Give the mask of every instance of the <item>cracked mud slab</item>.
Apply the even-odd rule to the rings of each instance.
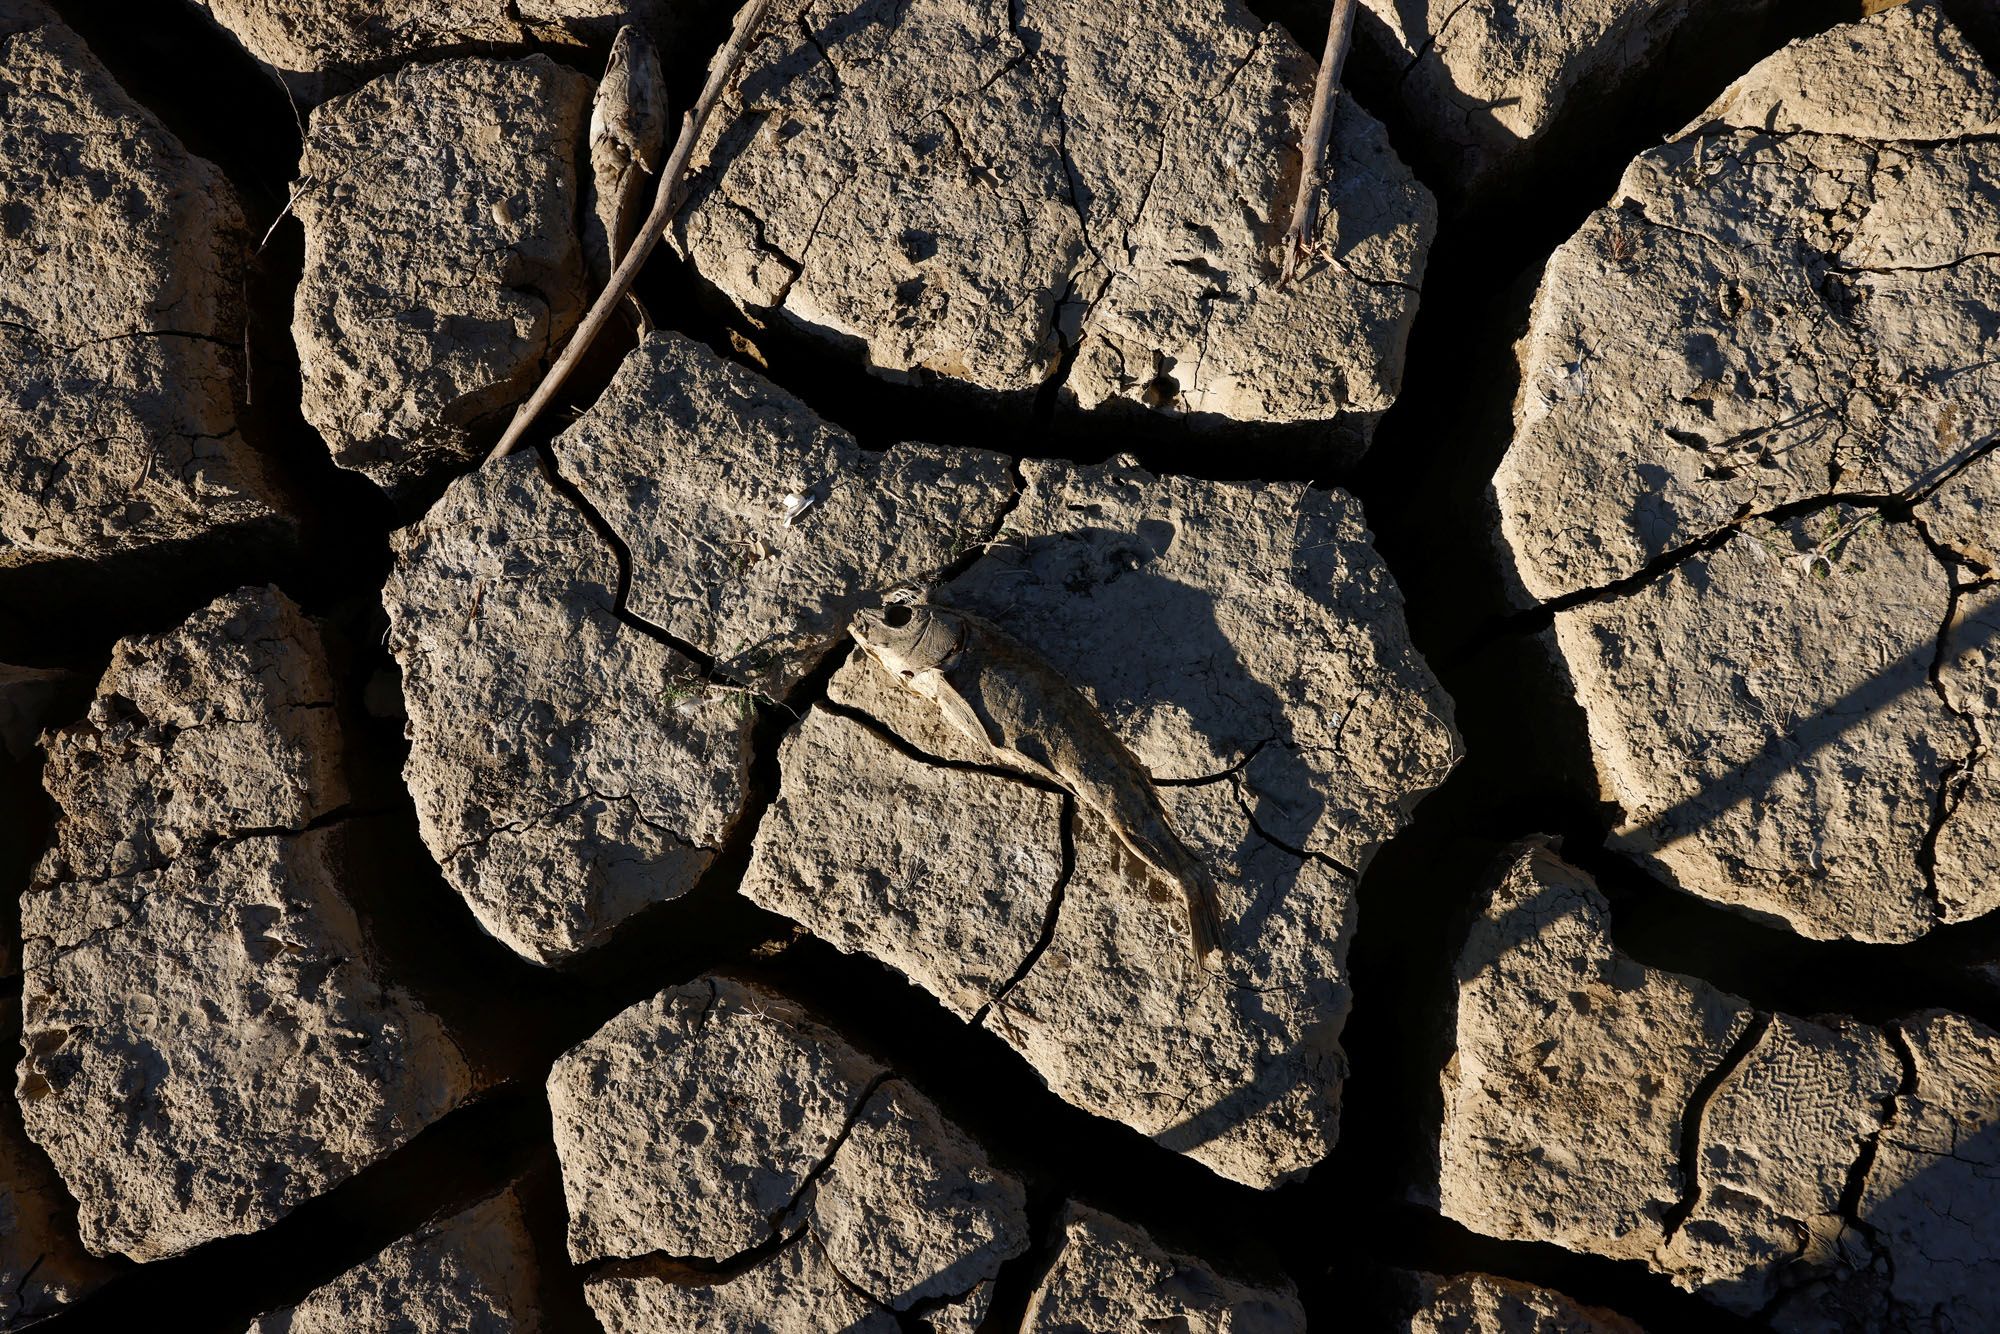
[[[2000,197],[1987,182],[2000,168],[2000,85],[1931,3],[1917,2],[1786,48],[1737,82],[1692,130],[1632,163],[1619,195],[1552,259],[1524,346],[1516,440],[1495,481],[1504,539],[1526,595],[1556,602],[1554,638],[1585,710],[1602,785],[1625,812],[1612,841],[1678,887],[1812,937],[1901,942],[2000,904],[2000,835],[1988,740],[1995,704],[1989,583],[2000,466],[1991,453],[2000,358]]]
[[[590,1280],[588,1290],[593,1310],[607,1334],[666,1334],[689,1329],[742,1330],[763,1334],[786,1334],[825,1331],[829,1334],[896,1334],[902,1328],[892,1314],[875,1306],[850,1288],[810,1237],[802,1235],[744,1274],[720,1280],[694,1270],[659,1266],[648,1276],[628,1275],[615,1267]]]
[[[305,0],[194,0],[217,25],[229,33],[252,57],[279,78],[296,102],[316,103],[332,92],[348,91],[361,81],[361,72],[428,52],[523,42],[527,34],[511,13],[517,6],[502,0]]]
[[[1409,1334],[1641,1334],[1639,1325],[1609,1310],[1582,1305],[1554,1290],[1480,1273],[1443,1276],[1419,1272],[1409,1276],[1409,1314],[1394,1329]]]
[[[789,693],[844,637],[851,612],[901,581],[931,577],[992,535],[1016,485],[1000,455],[906,443],[873,454],[767,381],[678,335],[658,333],[629,355],[607,392],[554,446],[556,482],[533,455],[516,456],[457,480],[425,518],[394,537],[395,565],[384,590],[413,748],[405,771],[427,846],[488,931],[530,959],[555,963],[600,942],[637,910],[689,891],[743,812],[757,703]],[[622,604],[620,563],[632,569]]]
[[[168,633],[119,641],[86,720],[49,735],[45,783],[58,812],[52,845],[23,900],[23,1051],[17,1093],[29,1135],[46,1151],[79,1204],[82,1235],[91,1250],[148,1260],[265,1226],[402,1143],[467,1095],[465,1063],[435,1018],[377,977],[361,927],[341,892],[342,805],[347,797],[330,681],[317,631],[281,593],[268,589],[229,594]]]
[[[190,154],[156,118],[129,98],[76,35],[33,0],[0,0],[0,252],[0,546],[0,571],[64,560],[96,561],[229,533],[238,540],[282,523],[265,466],[239,431],[238,411],[245,392],[241,292],[248,249],[242,212],[234,191],[215,166]]]
[[[1621,1259],[1646,1258],[1662,1243],[1664,1217],[1682,1198],[1684,1185],[1679,1156],[1687,1109],[1697,1089],[1736,1047],[1755,1017],[1746,1005],[1698,981],[1643,968],[1620,955],[1608,938],[1608,906],[1586,877],[1537,848],[1512,865],[1469,937],[1458,965],[1457,1042],[1444,1076],[1445,1118],[1440,1144],[1442,1209],[1445,1215],[1487,1235],[1532,1238]]]
[[[251,1323],[245,1334],[345,1334],[365,1330],[400,1330],[418,1334],[536,1334],[544,1327],[535,1306],[537,1262],[520,1201],[511,1189],[423,1228],[315,1290],[296,1305],[267,1313]]]
[[[193,0],[253,58],[279,79],[296,103],[311,104],[353,88],[368,76],[410,59],[539,45],[607,47],[621,22],[642,22],[669,48],[691,38],[696,19],[709,18],[719,6],[705,0]]]
[[[816,934],[847,953],[869,953],[925,986],[961,1019],[979,1016],[1035,956],[1053,902],[1069,878],[1063,830],[1069,804],[1063,794],[990,770],[940,766],[900,750],[892,739],[837,713],[813,707],[780,746],[784,788],[760,825],[755,856],[743,890],[762,905],[797,916]],[[850,663],[837,678],[836,691],[845,695],[860,663]],[[961,878],[973,866],[990,872],[974,880]]]
[[[303,415],[324,439],[335,461],[391,491],[473,452],[472,432],[531,391],[552,353],[580,317],[586,302],[579,235],[580,155],[592,94],[592,81],[539,55],[515,62],[467,58],[407,67],[313,109],[307,129],[292,206],[305,231],[305,270],[295,295],[293,334],[301,361]]]
[[[1627,595],[1586,602],[1557,616],[1555,635],[1586,710],[1599,774],[1625,813],[1611,841],[1684,889],[1812,937],[1899,941],[1984,913],[2000,901],[1993,842],[2000,815],[1986,778],[1995,679],[1990,636],[1986,591],[1960,592],[1973,574],[1930,540],[1919,505],[1916,522],[1884,521],[1876,512],[1843,506],[1781,523],[1756,520]],[[1974,465],[1986,485],[2000,484],[2000,457]],[[1956,652],[1942,662],[1940,638]]]
[[[1144,1229],[1097,1210],[1071,1202],[1062,1217],[1060,1247],[1050,1269],[1032,1295],[1021,1328],[1022,1334],[1108,1334],[1125,1330],[1179,1329],[1194,1334],[1303,1334],[1307,1327],[1305,1314],[1289,1281],[1263,1287],[1227,1278],[1200,1258],[1166,1250]]]
[[[702,276],[748,312],[773,314],[858,356],[871,371],[899,380],[947,380],[1024,399],[1058,376],[1063,402],[1083,410],[1117,406],[1218,423],[1315,423],[1357,455],[1399,388],[1404,347],[1434,223],[1434,202],[1391,151],[1382,128],[1344,96],[1336,106],[1320,259],[1285,289],[1276,285],[1279,236],[1287,225],[1314,66],[1280,27],[1263,25],[1232,0],[1207,0],[1142,15],[1101,0],[921,0],[908,4],[781,0],[696,154],[689,205],[675,231]]]
[[[1604,587],[1724,528],[1741,515],[1836,495],[1896,495],[1986,441],[2000,424],[1995,332],[1978,314],[2000,299],[2000,143],[2000,83],[1930,0],[1916,1],[1790,46],[1740,78],[1693,126],[1630,164],[1616,196],[1551,257],[1522,346],[1514,444],[1494,479],[1507,555],[1530,599],[1546,600]]]
[[[750,758],[750,718],[741,697],[689,691],[678,684],[696,670],[688,658],[619,618],[617,554],[550,482],[534,454],[519,454],[458,479],[425,518],[394,537],[395,564],[382,596],[391,622],[388,644],[401,669],[411,753],[404,770],[426,844],[487,931],[538,963],[555,963],[601,941],[636,911],[691,890],[741,813]]]
[[[1860,1215],[1891,1257],[1885,1305],[1891,1317],[1907,1313],[1938,1328],[1975,1328],[1993,1316],[1992,1295],[2000,1285],[2000,1169],[2000,1033],[1959,1015],[1935,1011],[1897,1025],[1892,1036],[1905,1056],[1905,1083],[1898,1091],[1860,1199]]]
[[[0,1100],[0,1330],[12,1330],[48,1316],[84,1296],[115,1272],[115,1267],[89,1255],[83,1248],[76,1220],[76,1208],[46,1155],[27,1138],[17,1103],[10,1097]],[[68,673],[0,665],[0,791],[9,802],[33,801],[34,778],[30,763],[38,755],[37,736],[51,718],[52,704],[71,679]],[[19,972],[18,943],[11,935],[0,942],[0,978],[13,979]],[[12,1036],[20,1031],[18,998],[11,994],[0,1000],[0,1032]],[[23,830],[5,836],[7,864],[29,853]]]
[[[706,1328],[805,1330],[973,1329],[986,1308],[994,1275],[1029,1246],[1023,1189],[914,1089],[782,997],[724,978],[702,978],[627,1010],[558,1061],[547,1082],[570,1216],[569,1252],[587,1270],[586,1295],[612,1334]]]
[[[1590,102],[1645,71],[1680,32],[1722,8],[1708,0],[1455,0],[1418,4],[1405,0],[1365,0],[1356,40],[1375,48],[1397,77],[1394,95],[1455,188],[1450,193],[1477,189],[1530,155],[1546,133],[1566,115],[1588,112]],[[1757,23],[1765,0],[1729,5],[1732,22]]]
[[[899,584],[929,580],[988,540],[1017,489],[1009,460],[996,453],[907,442],[870,452],[769,380],[676,333],[647,335],[591,410],[558,438],[553,451],[557,469],[630,556],[629,612],[711,659],[723,675],[781,698],[841,643],[853,612]]]
[[[1959,1015],[1928,1013],[1878,1028],[1837,1016],[1809,1020],[1758,1011],[1698,980],[1641,966],[1611,944],[1608,904],[1587,877],[1537,845],[1513,862],[1460,958],[1456,1053],[1444,1073],[1445,1119],[1440,1148],[1442,1212],[1476,1231],[1644,1263],[1737,1315],[1767,1317],[1776,1329],[1963,1327],[2000,1273],[1987,1235],[2000,1195],[1995,1153],[2000,1036]]]
[[[783,745],[780,795],[759,830],[743,892],[838,946],[894,965],[964,1018],[985,1023],[1016,1048],[1062,1098],[1122,1122],[1238,1181],[1266,1187],[1301,1175],[1332,1147],[1343,1064],[1337,1039],[1349,1005],[1345,963],[1357,871],[1456,759],[1449,704],[1402,631],[1401,600],[1348,497],[1292,485],[1231,485],[1152,475],[1123,460],[1100,466],[1024,462],[1025,490],[987,554],[931,597],[988,617],[1047,658],[1094,703],[1154,777],[1173,820],[1220,880],[1227,950],[1205,971],[1190,964],[1183,907],[1126,855],[1107,827],[1047,785],[1003,767],[946,727],[934,708],[856,654],[834,674],[826,707],[813,709]]]

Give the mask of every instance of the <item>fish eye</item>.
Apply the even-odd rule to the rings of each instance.
[[[906,626],[914,619],[914,613],[908,605],[896,604],[886,608],[882,614],[884,624],[891,628],[901,628]]]
[[[908,669],[900,671],[900,677],[903,679],[913,679],[914,675],[914,672]]]

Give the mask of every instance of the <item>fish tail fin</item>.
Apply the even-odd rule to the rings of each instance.
[[[1119,812],[1114,805],[1106,820],[1121,844],[1163,881],[1179,886],[1186,903],[1194,956],[1198,964],[1224,945],[1219,899],[1215,881],[1202,857],[1180,839],[1163,809],[1154,803],[1149,811]],[[1129,818],[1119,819],[1118,814],[1128,814]]]
[[[1200,963],[1223,946],[1223,934],[1218,893],[1213,878],[1197,858],[1190,854],[1188,858],[1189,865],[1179,878],[1187,903],[1193,950],[1196,962]]]

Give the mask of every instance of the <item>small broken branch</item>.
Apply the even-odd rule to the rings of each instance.
[[[700,96],[684,116],[681,132],[660,175],[652,207],[637,235],[564,349],[530,397],[519,408],[486,461],[501,459],[512,453],[527,430],[552,399],[620,305],[676,212],[680,188],[698,139],[722,93],[762,22],[771,0],[751,0],[739,14],[729,41],[716,53]]]
[[[1333,106],[1340,77],[1352,36],[1357,0],[1334,0],[1326,43],[1314,91],[1313,103],[1301,147],[1301,171],[1291,222],[1283,238],[1284,266],[1279,280],[1281,287],[1293,278],[1315,240],[1327,149],[1332,130]]]

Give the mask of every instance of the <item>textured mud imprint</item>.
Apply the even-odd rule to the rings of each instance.
[[[1985,1294],[2000,1275],[1987,1245],[2000,1196],[1994,1173],[2000,1033],[1962,1015],[1930,1010],[1879,1028],[1836,1015],[1809,1020],[1760,1010],[1701,981],[1641,966],[1611,944],[1609,906],[1588,877],[1537,847],[1511,866],[1460,957],[1457,1055],[1445,1074],[1445,1120],[1440,1143],[1442,1209],[1489,1235],[1537,1238],[1646,1264],[1725,1308],[1784,1328],[1981,1326]]]
[[[1280,280],[1329,4],[1283,0],[772,0],[716,82],[712,116],[686,119],[736,16],[723,2],[184,0],[133,21],[76,0],[0,0],[0,1032],[19,1052],[0,1114],[0,1329],[121,1329],[1028,1334],[2000,1329],[2000,454],[2000,14],[1979,0],[1364,2],[1334,100],[1319,235]],[[689,170],[657,249],[521,449],[485,457],[602,294],[638,148],[660,93]],[[1220,941],[1192,951],[1185,885],[1214,882]],[[657,48],[659,88],[606,59]]]

